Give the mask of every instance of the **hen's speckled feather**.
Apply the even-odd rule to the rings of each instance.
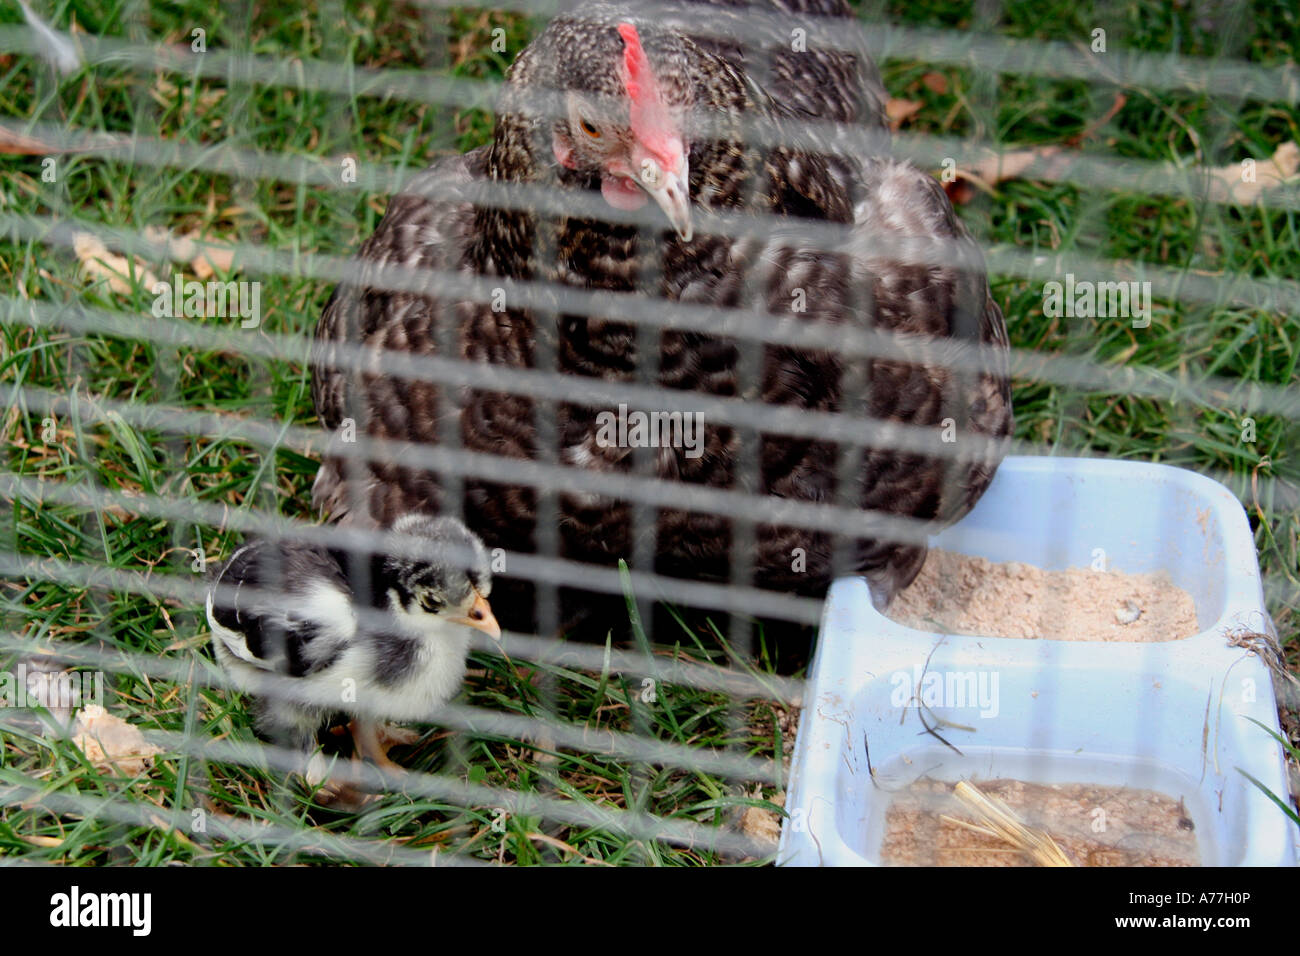
[[[823,252],[778,227],[738,239],[700,232],[689,242],[624,225],[477,206],[446,194],[485,181],[539,184],[597,194],[598,183],[555,164],[526,98],[531,89],[580,81],[556,73],[573,57],[589,66],[616,52],[615,13],[604,19],[559,18],[512,66],[492,144],[436,163],[393,200],[384,220],[358,252],[363,268],[384,263],[560,283],[585,289],[632,291],[674,302],[726,307],[758,306],[794,317],[907,334],[917,349],[917,362],[870,360],[865,394],[842,395],[843,362],[837,353],[765,346],[761,382],[738,382],[736,341],[700,333],[664,332],[657,356],[638,356],[634,326],[596,316],[565,315],[539,323],[525,308],[494,312],[488,304],[375,289],[364,280],[337,288],[320,321],[313,359],[313,394],[322,425],[336,430],[346,417],[371,436],[436,443],[439,415],[455,415],[465,448],[521,459],[537,457],[533,401],[504,393],[466,391],[447,407],[437,386],[380,372],[380,349],[436,355],[439,328],[449,329],[460,359],[510,368],[532,368],[538,334],[553,340],[561,372],[616,382],[634,382],[640,362],[655,362],[663,387],[727,396],[753,394],[765,403],[826,411],[856,411],[911,425],[935,426],[952,416],[966,441],[980,441],[988,455],[961,463],[886,450],[868,450],[849,501],[890,514],[949,523],[964,515],[988,486],[1012,422],[1006,374],[961,377],[933,363],[932,352],[956,357],[976,343],[1007,347],[1006,325],[981,272],[894,261],[887,250],[890,239],[932,238],[954,242],[956,252],[979,263],[979,253],[935,180],[905,162],[881,155],[855,159],[828,139],[817,150],[745,146],[738,132],[691,144],[691,195],[696,208],[853,225],[860,256]],[[690,96],[722,124],[757,115],[778,124],[822,118],[883,130],[883,93],[871,63],[836,52],[746,54],[715,40],[699,44],[646,31],[648,49],[671,95]],[[316,479],[315,502],[338,520],[386,525],[402,511],[443,509],[438,476],[394,461],[366,465],[330,456]],[[835,498],[835,443],[765,435],[760,452],[761,487],[748,490],[811,502]],[[730,523],[719,516],[661,510],[657,531],[657,571],[696,578],[726,578]],[[755,557],[755,583],[807,594],[824,591],[831,571],[828,535],[764,526]],[[625,503],[566,494],[562,499],[563,555],[607,564],[630,554],[629,509]],[[467,480],[464,519],[493,547],[532,551],[536,498],[530,488]],[[731,427],[708,425],[704,455],[688,458],[684,449],[658,449],[658,477],[734,489],[739,436]],[[595,442],[595,408],[563,402],[556,411],[560,463],[613,472],[629,470],[628,449],[601,447]],[[912,579],[924,558],[924,548],[871,539],[860,543],[855,561],[883,600]],[[334,345],[343,342],[371,350],[373,370],[361,374],[332,367]],[[775,0],[762,6],[797,13],[848,15],[839,0]],[[807,553],[807,569],[791,570],[795,547]],[[709,9],[710,23],[742,11]],[[798,289],[807,311],[790,312]],[[599,70],[580,82],[600,86]]]

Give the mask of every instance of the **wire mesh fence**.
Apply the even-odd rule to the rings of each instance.
[[[808,665],[829,579],[866,575],[880,607],[920,569],[926,543],[980,498],[980,470],[1005,456],[1098,456],[1175,463],[1223,482],[1247,507],[1270,615],[1258,653],[1275,665],[1282,735],[1300,739],[1287,663],[1295,658],[1300,561],[1297,453],[1300,248],[1296,228],[1300,80],[1293,63],[1294,10],[1254,18],[1231,6],[1114,5],[1042,27],[1021,3],[906,10],[867,2],[845,19],[835,3],[405,4],[370,6],[330,0],[298,8],[71,4],[16,13],[0,26],[0,232],[6,453],[0,699],[0,855],[59,862],[694,863],[773,859],[780,824],[801,827],[807,807],[787,806],[795,728],[812,700]],[[357,599],[348,614],[373,634],[392,627],[394,606],[363,601],[375,558],[421,559],[425,552],[385,530],[405,509],[458,516],[487,544],[500,640],[476,631],[460,694],[420,722],[395,766],[348,760],[339,726],[322,730],[331,783],[374,794],[357,807],[330,805],[296,745],[254,731],[247,686],[214,660],[205,601],[299,608],[286,548],[339,556]],[[733,177],[693,179],[687,231],[657,202],[619,202],[614,174],[567,180],[578,106],[600,116],[629,106],[564,76],[505,69],[555,21],[574,13],[698,40],[699,62],[744,78],[746,109],[682,108],[680,131],[692,170],[735,142]],[[540,129],[547,175],[512,177],[493,167],[492,147],[512,114]],[[430,212],[409,222],[415,241],[354,256],[396,194]],[[217,581],[217,572],[250,540],[271,544],[273,587]],[[251,696],[335,710],[336,698],[270,673]],[[1012,381],[1015,433],[979,424],[990,403],[971,383]],[[800,57],[846,67],[855,116],[835,115],[833,90]],[[472,256],[491,218],[542,225],[519,241]],[[888,155],[935,174],[918,193],[871,164]],[[429,161],[475,150],[466,175],[421,174]],[[633,43],[624,36],[622,81],[636,112]],[[48,689],[73,686],[107,713],[77,709]],[[951,748],[911,695],[898,709]],[[646,39],[666,90],[671,56]],[[781,308],[828,275],[822,297]],[[609,245],[563,245],[586,228]],[[1010,339],[978,328],[1003,313]],[[918,375],[935,389],[909,406]],[[612,421],[610,442],[587,440]]]

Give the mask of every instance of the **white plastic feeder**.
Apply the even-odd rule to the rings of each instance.
[[[1259,658],[1227,643],[1230,633],[1266,630],[1268,621],[1252,537],[1240,502],[1220,483],[1180,468],[1115,460],[1012,457],[1004,461],[988,491],[969,516],[931,540],[933,547],[1002,562],[1015,560],[1049,570],[1092,566],[1097,548],[1103,549],[1109,569],[1132,573],[1164,571],[1195,601],[1199,634],[1158,644],[1014,639],[927,633],[891,621],[875,610],[862,578],[835,581],[828,595],[791,767],[778,863],[792,865],[877,865],[890,795],[922,776],[948,781],[1012,778],[1035,783],[1091,783],[1154,790],[1183,801],[1195,828],[1202,865],[1296,865],[1300,830],[1240,772],[1245,771],[1283,798],[1289,790],[1281,747],[1248,717],[1278,731],[1276,707],[1269,671]],[[953,685],[935,715],[975,731],[940,730],[964,757],[923,732],[916,707],[899,706],[915,688],[927,666]]]

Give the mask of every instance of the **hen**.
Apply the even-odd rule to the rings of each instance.
[[[504,84],[491,143],[436,163],[392,199],[385,218],[359,251],[359,279],[338,287],[320,319],[313,354],[313,396],[321,424],[334,431],[346,424],[377,438],[436,444],[444,415],[468,450],[615,473],[633,471],[630,450],[597,439],[599,408],[574,402],[546,403],[504,390],[444,390],[434,383],[384,371],[384,350],[430,356],[451,347],[455,359],[497,366],[505,390],[513,369],[539,368],[616,383],[634,382],[926,427],[938,430],[949,418],[961,437],[962,457],[868,447],[851,473],[851,488],[837,487],[837,446],[830,440],[763,433],[752,487],[743,482],[743,433],[729,424],[706,424],[701,455],[683,447],[656,448],[652,472],[659,478],[811,502],[832,501],[943,525],[966,514],[991,481],[1012,423],[1004,358],[982,374],[950,371],[946,364],[982,344],[1004,354],[1008,342],[1002,314],[990,296],[978,251],[934,178],[881,152],[855,155],[849,134],[883,132],[882,91],[873,65],[859,53],[774,42],[755,48],[737,43],[750,3],[699,4],[700,39],[624,8],[589,5],[554,19],[516,59]],[[856,379],[836,352],[765,344],[747,380],[736,339],[694,331],[662,331],[652,354],[639,354],[636,326],[597,315],[540,312],[508,303],[392,289],[373,279],[375,267],[400,265],[490,279],[521,280],[731,309],[762,310],[784,319],[896,333],[910,360],[871,358]],[[338,520],[384,526],[406,511],[462,510],[489,547],[534,551],[538,497],[532,488],[465,479],[462,502],[444,501],[441,476],[396,460],[364,463],[328,452],[314,486],[314,502]],[[732,555],[732,524],[724,516],[664,508],[657,511],[655,571],[673,576],[726,581]],[[836,563],[830,534],[759,524],[752,562],[755,585],[807,594],[824,592]],[[632,553],[631,505],[609,498],[566,494],[559,499],[561,555],[606,566]],[[913,579],[925,556],[925,544],[880,536],[854,541],[848,566],[867,577],[880,604]],[[752,6],[796,26],[850,16],[844,0],[774,0]],[[796,228],[802,223],[852,229],[852,252],[826,251]],[[500,189],[543,187],[562,201],[543,206],[474,196],[484,185]],[[911,261],[895,247],[915,239],[948,244],[939,257]],[[361,347],[363,368],[349,367],[338,346]],[[608,220],[567,205],[602,200]],[[751,135],[756,122],[776,135]],[[525,614],[506,626],[531,627]]]

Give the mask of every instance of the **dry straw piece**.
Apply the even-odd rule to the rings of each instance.
[[[960,780],[955,786],[954,795],[976,814],[982,823],[974,824],[942,814],[941,819],[971,831],[1001,840],[1029,856],[1038,866],[1071,867],[1076,865],[1046,832],[1025,826],[1002,802],[988,796],[972,784]]]

